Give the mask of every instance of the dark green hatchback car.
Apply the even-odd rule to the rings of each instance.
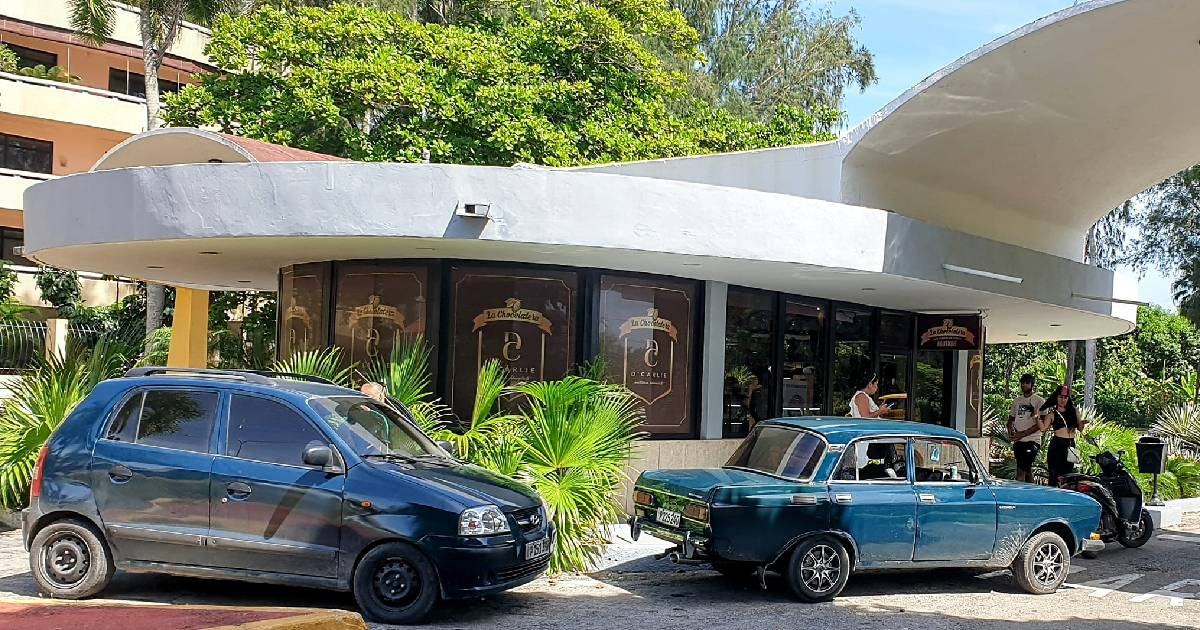
[[[764,578],[767,571],[781,572],[796,595],[804,601],[825,601],[839,595],[853,571],[961,567],[1011,568],[1019,584],[1034,595],[1054,592],[1066,580],[1074,554],[1104,547],[1095,531],[1100,519],[1100,505],[1082,493],[990,478],[961,433],[937,426],[909,422],[827,418],[788,418],[760,422],[721,469],[656,470],[643,473],[636,482],[631,530],[636,539],[643,531],[676,544],[668,555],[676,563],[708,563],[723,573]]]

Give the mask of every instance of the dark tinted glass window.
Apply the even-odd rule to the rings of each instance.
[[[0,134],[0,168],[49,174],[52,174],[53,152],[53,143],[19,136]]]
[[[109,77],[109,91],[125,94],[141,98],[145,98],[145,79],[143,74],[137,73],[115,68],[110,68]],[[159,78],[160,94],[171,92],[178,92],[182,86],[178,83]]]
[[[826,369],[826,340],[827,308],[823,303],[789,298],[785,304],[783,331],[784,338],[782,374],[783,416],[804,416],[821,414],[824,408],[824,388]]]
[[[726,320],[724,403],[723,418],[723,434],[725,438],[745,436],[755,423],[776,416],[773,394],[772,353],[775,313],[774,299],[772,293],[732,288],[728,292]]]
[[[57,55],[53,53],[9,43],[5,43],[4,45],[15,52],[17,56],[17,68],[32,68],[40,65],[49,68],[57,65]]]
[[[303,450],[311,441],[328,445],[328,440],[306,419],[288,406],[278,402],[256,397],[235,395],[232,399],[230,409],[227,455],[250,460],[303,467]]]
[[[849,307],[838,307],[834,315],[834,329],[835,337],[831,411],[833,415],[847,415],[850,410],[850,401],[855,392],[865,386],[872,375],[873,360],[871,355],[870,342],[873,325],[873,314],[871,310]]]
[[[137,443],[152,446],[207,453],[216,408],[219,396],[216,392],[174,391],[157,390],[146,392],[137,434]]]
[[[117,412],[106,435],[107,439],[126,442],[132,442],[137,430],[138,422],[143,400],[144,394],[139,392],[127,400]]]

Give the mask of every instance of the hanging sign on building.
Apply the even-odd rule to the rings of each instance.
[[[979,350],[981,343],[981,335],[982,325],[981,318],[977,313],[969,314],[940,314],[932,315],[924,314],[918,315],[918,348],[922,350]]]

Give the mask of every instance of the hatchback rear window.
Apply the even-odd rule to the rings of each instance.
[[[802,479],[812,477],[824,451],[824,441],[815,434],[776,426],[760,425],[746,438],[727,463],[726,467],[751,470],[784,477]]]
[[[164,448],[207,453],[220,394],[210,391],[151,390],[135,395],[127,400],[115,416],[106,435],[108,439]]]

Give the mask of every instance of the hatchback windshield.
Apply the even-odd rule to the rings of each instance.
[[[392,455],[405,457],[446,456],[428,437],[403,418],[397,410],[366,397],[347,396],[343,397],[321,397],[309,399],[308,403],[334,431],[360,456],[381,455]]]
[[[816,434],[777,426],[761,425],[754,429],[738,448],[724,467],[751,470],[779,476],[803,479],[812,476],[824,450],[824,443]]]

